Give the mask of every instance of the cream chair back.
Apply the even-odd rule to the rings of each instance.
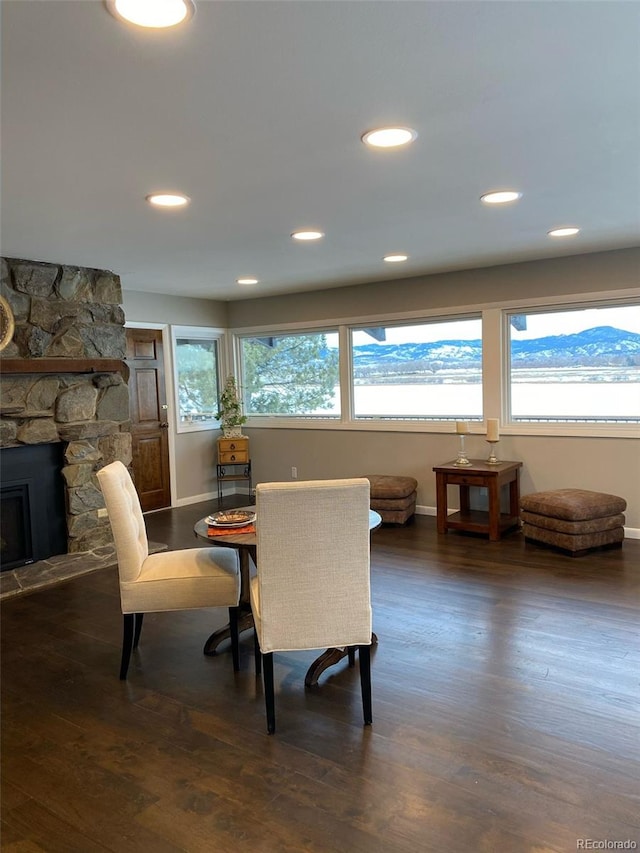
[[[119,461],[114,461],[96,473],[105,499],[115,543],[121,582],[133,582],[137,580],[144,562],[148,555],[148,543],[145,524],[137,492],[127,468]]]
[[[256,491],[257,515],[257,551],[260,634],[261,652],[370,644],[372,625],[370,597],[369,522],[369,503],[370,483],[366,478],[258,484]]]

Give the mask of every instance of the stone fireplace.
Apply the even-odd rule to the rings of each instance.
[[[8,485],[13,503],[18,499],[22,465],[5,466],[2,456],[5,449],[50,444],[60,445],[63,510],[66,533],[61,548],[68,553],[90,551],[113,542],[108,519],[101,511],[105,504],[95,474],[98,469],[117,459],[129,466],[131,462],[131,441],[125,346],[124,314],[119,276],[107,271],[17,259],[1,258],[0,292],[10,305],[16,325],[12,340],[0,354],[0,463],[3,488]],[[31,477],[39,501],[51,506],[51,498],[41,495],[41,477]],[[20,525],[20,509],[11,509]]]

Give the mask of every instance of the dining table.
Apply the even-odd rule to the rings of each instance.
[[[208,516],[198,520],[194,526],[195,536],[214,545],[237,549],[239,556],[240,576],[241,580],[239,602],[240,614],[238,620],[238,631],[242,632],[253,628],[254,624],[250,601],[250,592],[251,562],[257,570],[257,544],[255,530],[255,522],[251,525],[254,529],[250,532],[240,532],[233,528],[222,528],[213,535],[209,535],[210,527]],[[305,678],[305,686],[310,687],[317,685],[320,675],[327,669],[349,655],[349,648],[329,648],[316,658],[307,671]],[[204,645],[203,651],[206,656],[216,655],[219,644],[230,637],[230,628],[228,624],[210,634]],[[382,519],[379,513],[374,510],[369,510],[369,529],[371,533],[382,525]],[[234,508],[233,512],[257,514],[256,505]],[[377,644],[378,640],[376,634],[372,632],[372,644]]]

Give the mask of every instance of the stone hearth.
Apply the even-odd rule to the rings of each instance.
[[[102,569],[115,567],[117,563],[114,544],[110,544],[82,553],[60,555],[12,570],[0,573],[0,601],[20,595],[30,593],[68,581],[86,574]],[[167,549],[167,544],[149,541],[149,553],[155,553]]]

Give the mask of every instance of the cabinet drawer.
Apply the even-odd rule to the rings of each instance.
[[[218,439],[218,447],[219,453],[243,451],[246,453],[248,452],[248,438],[238,438],[234,439]]]
[[[248,450],[227,451],[219,451],[219,464],[246,463],[249,461]]]
[[[483,487],[488,485],[488,479],[483,476],[473,475],[460,473],[462,474],[449,474],[447,477],[447,483],[451,485],[457,485]]]

